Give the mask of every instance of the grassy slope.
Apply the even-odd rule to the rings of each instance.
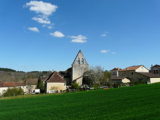
[[[108,120],[156,120],[160,119],[160,84],[156,84],[152,85],[144,85],[132,87],[115,89],[84,92],[76,93],[71,93],[60,95],[47,95],[34,97],[11,99],[0,100],[0,120],[72,120],[101,120],[99,119]]]

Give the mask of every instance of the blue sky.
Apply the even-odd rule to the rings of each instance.
[[[6,67],[18,70],[30,71],[35,70],[64,70],[70,67],[79,49],[82,50],[88,62],[92,66],[101,66],[108,70],[112,69],[114,67],[120,67],[122,68],[133,65],[138,65],[142,64],[149,68],[151,64],[160,64],[160,57],[159,53],[160,49],[160,0],[42,0],[38,1],[24,0],[1,0],[0,3],[0,67]]]

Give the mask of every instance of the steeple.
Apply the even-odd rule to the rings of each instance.
[[[73,62],[72,65],[72,66],[75,65],[81,65],[88,64],[81,50],[79,50],[79,51],[76,56],[76,57]]]
[[[86,72],[87,71],[89,66],[81,50],[80,49],[74,60],[72,64],[72,81],[76,81],[76,83],[79,83],[77,84],[82,85],[83,76],[84,72]]]

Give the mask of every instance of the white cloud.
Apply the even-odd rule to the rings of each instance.
[[[57,31],[54,32],[49,34],[51,35],[55,37],[61,38],[66,36],[62,33],[63,32]]]
[[[82,35],[79,35],[75,36],[70,36],[71,40],[72,38],[71,42],[78,43],[83,43],[87,42],[87,37]]]
[[[27,5],[25,6],[29,7],[30,11],[33,11],[37,13],[45,16],[49,16],[53,13],[57,11],[55,10],[59,7],[48,2],[38,1],[31,1],[25,4]]]
[[[39,23],[44,25],[45,24],[52,24],[52,23],[49,18],[49,16],[50,16],[57,10],[58,6],[55,5],[48,2],[38,1],[33,0],[31,1],[27,3],[26,2],[26,7],[28,7],[30,11],[32,11],[36,13],[37,15],[31,19]]]
[[[111,50],[100,50],[101,53],[107,53]]]
[[[51,22],[48,18],[38,17],[33,17],[32,20],[36,21],[42,24],[51,24]]]
[[[39,32],[39,29],[36,27],[28,27],[28,30],[35,32]]]

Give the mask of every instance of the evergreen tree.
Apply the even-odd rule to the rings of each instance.
[[[41,77],[42,76],[39,76],[37,84],[37,89],[40,89],[40,92],[43,93],[45,92],[45,85],[42,80]]]

